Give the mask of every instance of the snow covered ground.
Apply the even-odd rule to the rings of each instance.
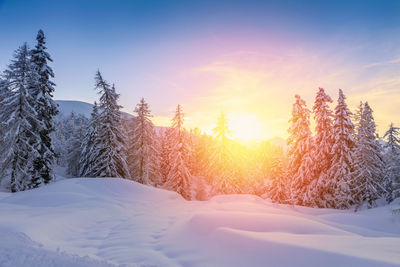
[[[273,204],[256,196],[236,195],[215,197],[207,202],[185,201],[176,193],[153,188],[122,179],[88,179],[66,179],[42,188],[14,194],[0,192],[0,266],[148,266],[400,266],[400,217],[391,213],[390,207],[384,207],[358,212],[315,209]]]

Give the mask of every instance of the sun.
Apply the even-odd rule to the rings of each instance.
[[[255,114],[246,113],[244,114],[234,114],[228,115],[228,121],[229,127],[232,133],[232,137],[239,140],[244,141],[255,141],[265,139],[267,134],[265,130],[265,126],[258,118]]]

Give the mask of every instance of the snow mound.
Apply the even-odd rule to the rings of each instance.
[[[68,267],[72,266],[79,267],[103,267],[114,266],[116,265],[105,263],[107,262],[92,259],[88,257],[81,257],[57,251],[50,251],[42,248],[42,245],[33,241],[23,233],[19,232],[15,232],[1,228],[0,231],[0,266],[4,267],[27,266],[33,267],[50,266]]]
[[[308,208],[273,204],[256,196],[242,195],[217,196],[206,202],[186,201],[176,193],[139,184],[131,181],[115,178],[79,178],[63,180],[42,188],[14,194],[3,194],[0,200],[0,266],[26,266],[26,262],[34,262],[28,266],[234,266],[400,266],[400,221],[394,219],[391,206],[358,212]]]

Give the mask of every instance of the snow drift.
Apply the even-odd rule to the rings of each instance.
[[[242,195],[217,196],[206,202],[186,201],[176,193],[146,186],[131,181],[115,178],[84,178],[63,180],[42,188],[11,194],[1,193],[0,201],[0,266],[130,266],[393,266],[400,265],[400,220],[392,214],[389,206],[358,212],[318,209],[273,204],[256,196]]]

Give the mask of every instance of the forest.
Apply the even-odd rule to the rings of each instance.
[[[122,116],[117,89],[114,84],[106,80],[99,70],[94,74],[94,88],[100,97],[94,104],[90,119],[74,113],[68,116],[58,116],[58,108],[53,98],[55,87],[53,70],[50,66],[52,59],[47,50],[44,32],[40,30],[37,35],[35,45],[32,49],[25,43],[18,48],[0,78],[0,159],[0,183],[12,192],[24,191],[51,183],[55,178],[55,166],[64,166],[71,177],[120,177],[144,184],[177,192],[188,200],[206,200],[218,194],[253,194],[280,203],[322,208],[349,209],[370,208],[390,202],[400,196],[400,129],[391,123],[383,137],[378,136],[372,110],[368,102],[363,102],[353,111],[347,106],[345,93],[339,89],[335,108],[331,108],[333,101],[323,88],[317,88],[313,105],[309,108],[299,95],[295,95],[289,123],[287,145],[281,146],[265,141],[249,146],[231,137],[227,116],[223,112],[219,116],[212,135],[204,133],[199,129],[185,129],[184,109],[179,103],[171,117],[170,128],[153,125],[151,107],[143,97],[134,108],[132,117]],[[315,129],[311,129],[310,120],[315,120]]]

